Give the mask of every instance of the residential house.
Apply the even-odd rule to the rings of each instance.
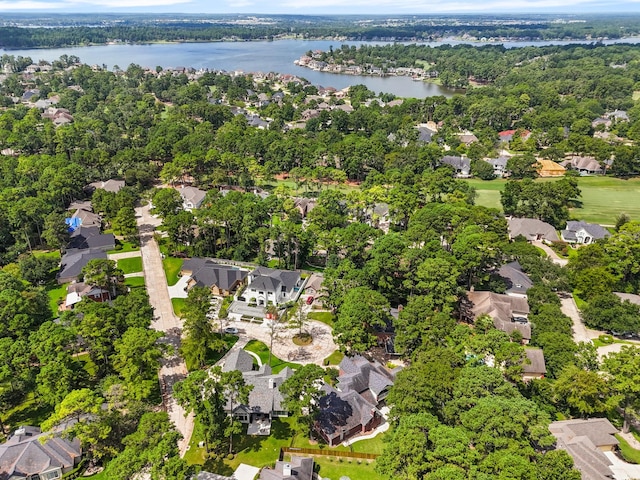
[[[430,128],[425,124],[420,124],[416,127],[418,131],[418,141],[423,143],[427,143],[431,142],[433,137],[437,132],[435,129]]]
[[[314,480],[314,462],[312,458],[308,458],[295,456],[292,455],[289,461],[278,460],[273,468],[263,468],[260,474],[259,480]]]
[[[440,164],[445,164],[451,166],[456,171],[456,176],[462,178],[466,178],[470,176],[471,163],[469,159],[464,157],[454,156],[450,156],[446,155],[440,160]]]
[[[187,186],[182,186],[178,191],[183,201],[183,206],[184,210],[191,211],[200,207],[205,199],[206,192],[195,187]]]
[[[566,168],[559,164],[553,161],[544,159],[537,160],[538,173],[540,177],[554,177],[563,176],[566,172]]]
[[[495,177],[501,178],[505,176],[507,172],[506,168],[509,157],[505,156],[501,156],[497,158],[493,158],[485,159],[483,160],[488,163],[493,167]]]
[[[533,283],[527,274],[523,271],[521,266],[517,260],[504,265],[499,268],[498,273],[505,283],[506,287],[505,294],[512,296],[527,298],[526,291],[533,286]]]
[[[555,242],[560,240],[555,229],[552,225],[537,219],[512,217],[507,219],[509,238],[513,239],[521,235],[529,241],[536,241]]]
[[[582,221],[567,221],[566,229],[561,231],[561,236],[563,241],[571,243],[583,244],[587,245],[593,243],[597,240],[603,239],[611,235],[605,228],[598,224],[593,224]]]
[[[72,250],[67,250],[61,259],[60,269],[57,275],[57,280],[59,284],[62,284],[75,281],[80,277],[82,269],[85,267],[90,260],[99,259],[107,259],[107,255],[105,251],[101,249],[70,249]]]
[[[24,426],[15,431],[6,442],[0,445],[0,480],[46,480],[61,479],[64,474],[72,470],[79,462],[82,456],[82,452],[79,439],[70,440],[55,435],[50,437],[48,433],[42,433],[38,427]]]
[[[111,192],[116,193],[122,189],[125,185],[125,181],[123,180],[110,179],[106,181],[100,181],[94,182],[89,184],[90,189],[94,190],[99,189],[105,190]]]
[[[316,207],[317,201],[316,199],[300,197],[293,197],[294,206],[297,208],[300,213],[302,218],[306,218],[309,213]]]
[[[65,221],[69,228],[70,233],[75,232],[78,228],[83,227],[87,228],[91,227],[100,228],[102,224],[102,220],[100,215],[94,213],[90,210],[80,207],[82,208],[77,208],[71,217],[65,218]]]
[[[501,142],[509,143],[512,140],[514,135],[516,134],[517,130],[506,130],[498,133],[499,138]],[[520,138],[524,141],[528,140],[531,135],[531,132],[527,130],[520,130]]]
[[[301,287],[304,283],[299,272],[295,271],[287,271],[267,268],[265,267],[258,267],[249,274],[249,280],[245,295],[250,303],[256,303],[260,306],[265,306],[271,304],[278,305],[295,300]]]
[[[324,279],[323,275],[319,273],[312,273],[305,284],[304,290],[304,294],[312,297],[316,299],[324,294],[324,290],[322,286]]]
[[[334,446],[343,441],[355,435],[365,433],[374,429],[382,423],[383,417],[380,410],[400,368],[390,370],[376,361],[370,361],[360,355],[353,357],[344,357],[339,366],[340,372],[336,388],[326,384],[322,387],[326,394],[319,400],[319,412],[315,426],[316,431],[325,439],[330,446]]]
[[[590,419],[580,419],[557,421],[550,424],[549,430],[557,439],[556,448],[564,450],[573,458],[575,468],[580,471],[583,480],[609,480],[613,478],[619,479],[630,477],[615,474],[611,467],[614,463],[612,459],[613,453],[619,443],[615,436],[618,431],[606,418],[592,418]],[[616,463],[620,461],[616,459]]]
[[[248,424],[247,434],[270,435],[271,420],[276,417],[287,417],[288,413],[283,405],[284,399],[278,388],[285,381],[293,375],[293,370],[287,367],[277,374],[272,373],[271,366],[263,365],[257,370],[253,370],[253,357],[243,350],[237,350],[228,357],[223,366],[223,371],[230,371],[237,370],[241,371],[246,384],[253,386],[246,404],[233,405],[233,410],[231,403],[227,402],[225,410],[243,423]]]
[[[467,131],[467,132],[457,134],[460,141],[462,143],[468,146],[472,144],[473,143],[478,141],[478,138],[472,133]]]
[[[529,343],[531,336],[531,326],[527,319],[529,312],[529,306],[526,298],[513,296],[485,291],[475,291],[467,293],[467,302],[464,303],[461,312],[462,319],[469,322],[474,322],[482,315],[488,315],[493,321],[495,327],[499,330],[503,331],[508,334],[512,334],[515,331],[519,332],[522,337],[523,344]]]
[[[525,349],[526,358],[523,367],[523,377],[522,375],[523,382],[527,383],[534,379],[543,379],[546,373],[546,365],[542,349],[538,348],[529,347]]]
[[[561,162],[560,165],[568,169],[579,171],[581,175],[587,175],[604,174],[604,169],[600,163],[594,157],[584,156],[571,156],[571,157]]]
[[[247,271],[231,266],[218,264],[209,259],[203,258],[192,258],[184,260],[181,270],[181,275],[190,277],[187,286],[188,290],[194,286],[210,288],[212,294],[218,296],[229,296],[241,285],[247,276]]]
[[[108,291],[95,286],[90,285],[83,282],[73,282],[67,288],[67,294],[64,302],[60,307],[61,310],[70,310],[85,297],[93,301],[101,303],[110,300],[110,295]]]
[[[388,234],[391,223],[390,206],[386,203],[375,203],[372,208],[368,208],[365,213],[365,219],[367,224],[372,227],[377,228]]]
[[[112,234],[101,234],[98,226],[92,226],[86,227],[81,225],[71,233],[70,241],[66,249],[93,249],[105,251],[111,250],[115,248],[115,236]]]

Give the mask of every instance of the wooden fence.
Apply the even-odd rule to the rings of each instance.
[[[357,452],[339,451],[328,449],[315,449],[307,448],[285,447],[280,448],[280,454],[279,459],[282,461],[285,453],[296,454],[317,455],[364,459],[375,459],[380,455],[376,454],[363,453]]]

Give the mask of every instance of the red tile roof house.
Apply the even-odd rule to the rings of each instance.
[[[515,134],[516,134],[517,130],[504,130],[506,131],[499,132],[498,135],[500,139],[501,142],[510,142]],[[527,130],[522,130],[520,134],[521,140],[525,141],[530,137],[531,133]]]
[[[376,361],[371,362],[362,356],[356,356],[351,358],[345,357],[340,364],[340,372],[337,389],[325,384],[322,388],[327,394],[319,400],[320,410],[314,429],[321,435],[330,446],[334,446],[356,435],[371,431],[382,423],[383,417],[379,409],[383,404],[390,388],[394,383],[396,375],[400,368],[390,370]]]

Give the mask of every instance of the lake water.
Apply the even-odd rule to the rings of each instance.
[[[139,44],[133,45],[121,44],[98,46],[45,49],[0,50],[0,55],[29,56],[36,62],[40,60],[52,61],[64,54],[77,56],[86,64],[106,65],[111,70],[115,64],[124,69],[132,63],[145,67],[189,67],[231,71],[288,73],[305,78],[315,85],[340,89],[362,83],[375,93],[386,92],[402,97],[422,98],[438,95],[452,96],[454,91],[429,83],[413,80],[409,77],[380,77],[345,75],[319,72],[295,65],[294,61],[309,50],[328,50],[330,46],[337,48],[343,43],[356,46],[364,44],[373,45],[388,42],[343,42],[335,40],[277,40],[275,41],[157,44]],[[589,42],[551,42],[503,42],[507,48]],[[436,46],[446,44],[454,45],[467,42],[445,40],[440,42],[429,42],[424,45]],[[605,41],[602,43],[640,43],[640,37],[621,40]],[[487,43],[476,43],[481,46]]]

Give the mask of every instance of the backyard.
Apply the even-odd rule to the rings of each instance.
[[[250,340],[244,349],[257,354],[260,358],[263,364],[267,364],[269,361],[269,348],[263,342],[256,340]],[[273,373],[278,373],[286,367],[296,369],[301,366],[298,364],[284,361],[273,355],[271,357],[271,365]]]
[[[615,225],[616,217],[621,213],[625,213],[635,220],[640,219],[640,204],[637,200],[640,196],[640,178],[635,178],[626,180],[606,176],[578,177],[578,183],[582,193],[582,207],[572,209],[572,216],[578,219],[605,225]],[[472,178],[469,183],[476,188],[478,196],[475,204],[501,209],[500,194],[508,180],[499,179],[487,181]],[[537,181],[554,181],[554,179],[541,179]]]

